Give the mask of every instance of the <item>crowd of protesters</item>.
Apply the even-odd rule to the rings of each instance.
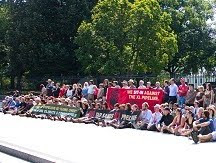
[[[55,117],[47,115],[45,118],[53,120],[62,120],[77,123],[93,123],[99,126],[111,126],[117,129],[130,128],[173,134],[179,136],[187,136],[192,139],[195,143],[202,142],[216,141],[216,120],[215,93],[211,85],[208,82],[205,86],[199,86],[196,90],[192,84],[187,85],[183,77],[180,80],[181,85],[177,86],[174,79],[170,79],[170,81],[164,81],[164,83],[156,82],[154,88],[150,82],[145,83],[141,79],[137,85],[132,79],[118,83],[118,81],[110,81],[106,78],[102,84],[101,82],[98,86],[94,84],[93,80],[86,82],[82,85],[78,83],[72,85],[68,85],[56,83],[49,78],[46,86],[41,83],[41,94],[37,96],[32,93],[26,95],[22,95],[17,91],[15,91],[14,95],[5,97],[5,99],[2,103],[2,113],[9,113],[13,115],[28,116],[38,118],[38,116],[31,114],[31,108],[36,105],[51,104],[75,107],[80,108],[81,113],[81,117],[77,119],[66,117]],[[152,89],[163,90],[164,94],[163,104],[155,104],[153,113],[149,108],[149,104],[145,101],[140,109],[136,104],[131,105],[130,103],[124,104],[115,104],[113,109],[109,108],[106,101],[106,96],[109,87],[115,88],[130,89]],[[141,111],[141,112],[137,120],[124,121],[119,119],[120,114],[119,110],[124,110],[131,114],[137,111]],[[114,116],[112,120],[95,119],[95,110],[108,110],[114,113]]]

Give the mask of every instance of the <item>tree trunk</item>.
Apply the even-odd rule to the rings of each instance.
[[[18,74],[17,81],[16,89],[20,91],[22,87],[21,84],[22,79],[22,75],[20,74],[19,76]]]
[[[10,80],[10,89],[14,89],[15,87],[15,76],[11,75]]]

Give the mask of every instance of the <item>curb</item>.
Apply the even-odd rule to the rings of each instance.
[[[54,163],[54,162],[38,157],[27,153],[16,150],[2,145],[0,145],[0,152],[4,153],[17,158],[22,159],[22,160],[31,162],[36,163]]]
[[[56,163],[54,162],[63,163],[68,163],[71,161],[68,161],[55,157],[48,155],[35,151],[12,144],[2,141],[0,141],[0,152],[4,153],[13,157],[15,157],[22,160],[34,163]]]

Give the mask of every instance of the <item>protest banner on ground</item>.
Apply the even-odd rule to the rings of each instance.
[[[112,109],[115,103],[123,104],[128,103],[133,104],[137,104],[141,110],[142,103],[147,102],[148,102],[149,105],[151,110],[153,111],[153,106],[156,104],[161,104],[163,100],[163,95],[164,95],[162,90],[148,89],[131,89],[113,88],[108,88],[107,96],[107,100],[108,106]]]
[[[140,114],[140,111],[131,112],[124,110],[118,110],[118,111],[120,114],[119,120],[122,121],[135,122],[138,118]],[[95,118],[100,119],[112,120],[114,117],[115,111],[105,110],[96,110],[95,113]]]
[[[68,116],[74,118],[79,118],[80,116],[80,109],[75,107],[64,106],[60,105],[47,104],[45,105],[40,105],[34,106],[31,108],[31,112],[34,114],[38,114],[36,115],[42,114],[56,116]]]

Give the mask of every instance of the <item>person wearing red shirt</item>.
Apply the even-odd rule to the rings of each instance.
[[[67,89],[65,84],[63,84],[61,88],[60,87],[59,97],[64,97],[66,93]]]
[[[178,103],[181,108],[183,108],[184,103],[185,105],[186,97],[187,93],[189,88],[188,87],[185,83],[185,79],[183,78],[180,79],[181,84],[178,89]]]

